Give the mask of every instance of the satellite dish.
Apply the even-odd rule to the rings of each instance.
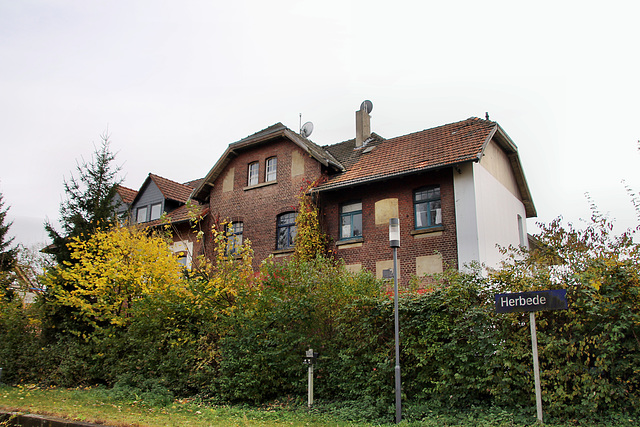
[[[302,126],[301,131],[301,135],[306,138],[308,138],[311,134],[313,131],[314,127],[312,122],[307,122]]]
[[[360,110],[363,110],[367,112],[368,114],[372,112],[373,106],[372,102],[370,100],[366,100],[362,102],[360,106]]]

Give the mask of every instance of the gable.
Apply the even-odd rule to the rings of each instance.
[[[513,177],[518,191],[512,193],[521,200],[525,207],[527,218],[536,217],[537,214],[519,156],[517,147],[506,132],[500,126],[496,124],[496,129],[491,139],[489,139],[482,149],[479,159],[483,159],[485,153],[488,153],[490,159],[488,162],[491,166],[501,178],[497,178],[501,183],[505,184],[501,179],[508,183],[505,187],[512,184],[505,171],[509,169]],[[498,150],[505,154],[509,164],[509,168],[504,165],[504,156],[497,151]],[[492,144],[496,145],[493,148]]]
[[[495,178],[516,197],[521,200],[522,199],[514,172],[507,154],[499,146],[493,138],[486,146],[481,159],[479,163]]]
[[[144,206],[164,201],[164,197],[162,193],[158,187],[153,181],[150,181],[139,191],[134,203],[132,205],[132,212],[136,208],[140,206]]]
[[[263,147],[269,144],[285,140],[295,145],[307,155],[326,167],[336,170],[344,170],[344,167],[337,161],[333,155],[308,139],[290,130],[281,123],[278,123],[274,125],[236,142],[230,144],[221,157],[205,177],[193,191],[190,197],[202,201],[206,200],[210,193],[210,189],[233,160],[239,156],[256,149],[258,147]],[[300,174],[300,168],[301,164],[298,158],[296,163],[292,165],[294,172]],[[227,177],[227,187],[229,177]]]

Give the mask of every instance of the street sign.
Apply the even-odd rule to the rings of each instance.
[[[559,290],[552,290],[497,294],[495,296],[495,305],[496,313],[527,312],[549,310],[563,310],[568,308],[566,296],[566,288]]]
[[[540,378],[537,343],[537,338],[535,316],[535,311],[552,310],[563,310],[568,308],[565,289],[561,290],[553,290],[537,291],[517,293],[495,294],[495,308],[497,313],[524,312],[529,312],[530,318],[530,325],[534,371],[535,392],[536,398],[537,420],[541,425],[543,422],[543,417]]]

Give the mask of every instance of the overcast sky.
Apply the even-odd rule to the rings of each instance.
[[[48,241],[42,222],[58,219],[64,179],[69,177],[79,159],[89,159],[107,129],[119,164],[123,166],[124,185],[137,190],[150,172],[181,182],[205,176],[228,144],[280,121],[297,132],[300,115],[316,127],[310,139],[323,146],[355,137],[355,112],[365,98],[373,101],[372,131],[388,138],[472,117],[484,117],[486,111],[516,142],[539,217],[528,222],[530,233],[538,220],[546,223],[559,216],[577,224],[590,216],[587,191],[603,212],[610,212],[620,230],[639,223],[623,183],[640,192],[640,89],[639,2],[635,1],[454,1],[380,1],[374,0],[254,1],[0,0],[0,187],[17,242],[27,245]]]

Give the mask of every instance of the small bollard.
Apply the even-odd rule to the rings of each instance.
[[[314,365],[318,357],[318,353],[313,351],[314,350],[310,348],[310,349],[306,351],[305,357],[303,359],[303,364],[308,366],[308,406],[310,409],[313,404],[313,377]]]

